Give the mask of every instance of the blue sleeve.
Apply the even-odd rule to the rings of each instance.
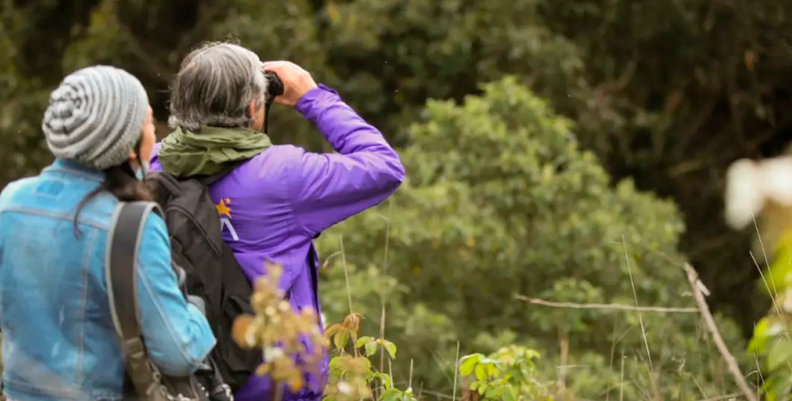
[[[139,247],[137,270],[137,292],[142,334],[147,349],[154,363],[166,374],[184,376],[192,373],[200,367],[202,362],[214,346],[216,341],[205,317],[197,307],[187,303],[177,284],[177,278],[171,267],[171,254],[166,227],[162,219],[157,215],[152,214],[146,223]]]

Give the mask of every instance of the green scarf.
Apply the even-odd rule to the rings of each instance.
[[[177,177],[183,178],[201,175],[211,175],[222,171],[224,164],[250,159],[272,145],[268,135],[245,128],[233,128],[211,127],[207,126],[196,132],[178,129],[166,137],[161,143],[158,153],[160,163],[164,171]]]

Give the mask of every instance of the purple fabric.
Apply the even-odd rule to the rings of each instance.
[[[314,281],[317,274],[318,258],[308,258],[314,251],[312,239],[323,230],[381,202],[396,190],[404,178],[404,169],[397,154],[376,128],[367,123],[342,101],[335,91],[321,85],[302,96],[295,108],[319,130],[337,153],[329,154],[310,153],[299,147],[288,145],[273,146],[243,164],[210,187],[210,195],[217,206],[223,228],[223,237],[230,246],[247,277],[252,280],[263,274],[266,260],[281,264],[285,270],[279,286],[290,296],[290,302],[295,310],[312,306],[320,312]],[[307,377],[307,387],[295,394],[285,394],[283,401],[320,400],[327,374],[327,358],[326,354],[319,377]],[[268,401],[271,384],[267,377],[252,377],[235,396],[238,401]],[[155,149],[151,165],[152,170],[160,170]]]

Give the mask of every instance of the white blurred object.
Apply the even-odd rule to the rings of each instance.
[[[792,157],[780,157],[756,162],[743,159],[732,164],[727,173],[726,180],[725,205],[726,222],[734,229],[742,229],[753,221],[753,216],[758,216],[769,201],[783,207],[792,207]]]

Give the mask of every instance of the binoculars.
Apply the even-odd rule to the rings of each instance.
[[[268,83],[267,87],[268,101],[272,102],[271,99],[284,93],[284,87],[282,82],[279,78],[276,73],[272,72],[267,72],[264,74]]]

